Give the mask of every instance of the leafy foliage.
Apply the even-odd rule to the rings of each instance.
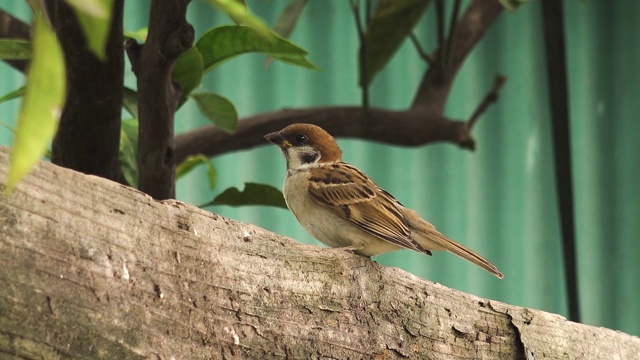
[[[69,5],[74,9],[76,16],[86,38],[89,49],[100,59],[104,60],[106,57],[105,50],[112,18],[113,0],[66,0]]]
[[[0,59],[11,60],[23,60],[30,59],[32,54],[31,45],[30,41],[15,39],[0,39]]]
[[[276,60],[310,69],[319,69],[307,58],[308,52],[284,38],[291,34],[308,0],[291,0],[279,17],[272,31],[261,19],[253,15],[242,0],[207,0],[242,26],[229,25],[216,27],[205,33],[194,46],[180,56],[172,68],[172,78],[182,91],[179,107],[192,98],[200,110],[213,124],[230,133],[235,131],[239,118],[233,104],[223,96],[205,91],[195,91],[202,86],[203,77],[226,61],[247,53],[262,53]],[[18,134],[13,151],[17,169],[12,171],[12,186],[45,151],[53,136],[64,98],[64,71],[61,52],[47,23],[41,17],[35,17],[36,32],[32,43],[22,40],[0,40],[0,57],[7,59],[32,59],[32,70],[29,74],[27,86],[0,97],[1,102],[25,96],[17,130]],[[366,29],[366,39],[368,43],[366,79],[360,79],[362,85],[369,85],[378,72],[384,68],[426,10],[429,0],[379,0]],[[103,60],[112,14],[113,0],[66,0],[72,7],[85,34],[90,50]],[[133,118],[122,120],[120,143],[120,159],[125,179],[132,185],[137,184],[138,108],[136,90],[124,87],[123,107]],[[224,191],[210,203],[217,205],[268,205],[286,207],[281,192],[270,186],[248,183],[243,191],[233,188]],[[211,161],[201,154],[188,159],[177,167],[177,178],[184,176],[198,166],[206,166],[211,188],[216,184],[217,172]],[[142,42],[146,40],[147,28],[132,32],[124,32],[125,36]],[[29,0],[36,11],[39,5],[36,0]]]
[[[198,93],[192,95],[192,96],[201,112],[211,121],[217,126],[230,133],[233,133],[237,127],[238,117],[236,110],[232,103],[224,97],[211,93]]]
[[[137,161],[138,139],[138,119],[123,119],[121,125],[119,158],[122,171],[126,181],[132,186],[136,187],[138,183],[138,166]]]
[[[203,57],[205,72],[209,71],[223,62],[233,57],[247,53],[262,53],[270,56],[278,60],[311,69],[317,70],[318,67],[306,59],[307,51],[282,38],[272,33],[272,41],[266,39],[260,36],[254,29],[243,26],[222,26],[213,29],[203,35],[198,41],[196,45]]]
[[[182,93],[180,104],[182,104],[189,99],[188,98],[192,91],[201,85],[204,72],[203,69],[203,58],[202,56],[196,47],[192,47],[181,55],[177,60],[172,70],[172,77],[180,86]]]
[[[36,10],[34,20],[33,47],[33,57],[27,77],[28,85],[24,96],[16,129],[16,135],[12,151],[11,162],[6,187],[6,191],[10,192],[15,186],[33,167],[47,151],[47,147],[55,132],[61,114],[66,92],[66,84],[64,62],[62,51],[54,33],[44,16],[42,10]]]
[[[232,0],[209,0],[207,1],[224,12],[238,24],[243,24],[251,28],[262,37],[268,40],[272,38],[272,32],[264,22],[258,17],[251,14],[244,1]]]
[[[215,187],[217,180],[217,171],[215,167],[209,158],[202,154],[198,154],[187,157],[177,168],[176,171],[176,178],[181,178],[192,170],[199,165],[203,165],[206,166],[207,173],[207,177],[209,181],[209,186],[211,190]]]
[[[123,106],[125,110],[135,118],[138,119],[138,103],[137,92],[134,90],[125,86],[124,88],[123,101]]]
[[[429,0],[381,0],[376,8],[372,18],[366,30],[367,52],[366,54],[367,58],[366,79],[359,80],[361,86],[368,86],[372,81],[376,74],[383,69],[420,19],[429,4]]]
[[[269,185],[253,183],[246,183],[244,191],[239,191],[237,188],[233,187],[226,190],[215,198],[214,200],[200,207],[217,205],[240,206],[254,205],[275,206],[273,207],[287,208],[284,198],[280,190]]]

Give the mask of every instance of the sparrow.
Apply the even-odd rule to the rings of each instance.
[[[298,123],[290,125],[281,130],[267,134],[263,137],[280,148],[286,160],[287,169],[283,187],[283,194],[287,205],[301,225],[314,237],[328,246],[352,251],[356,254],[369,257],[404,248],[432,256],[431,251],[448,251],[484,269],[502,280],[503,275],[493,264],[475,252],[442,234],[431,224],[423,219],[415,211],[405,207],[389,193],[378,186],[363,172],[354,166],[342,161],[342,152],[334,138],[323,129],[315,125]]]

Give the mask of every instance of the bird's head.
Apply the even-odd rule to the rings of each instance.
[[[333,137],[323,129],[315,125],[299,123],[290,125],[281,130],[265,135],[264,138],[270,142],[280,147],[286,159],[288,169],[295,169],[307,164],[335,162],[341,160],[342,152]]]

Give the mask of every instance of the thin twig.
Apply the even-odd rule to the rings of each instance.
[[[484,99],[478,106],[471,117],[467,122],[467,126],[470,131],[473,128],[479,118],[487,109],[491,104],[497,101],[499,92],[502,86],[503,86],[507,79],[504,75],[497,75],[495,79],[493,87],[490,92],[486,94]]]
[[[430,66],[433,65],[433,60],[430,55],[426,53],[419,42],[419,40],[415,34],[416,33],[410,32],[409,36],[413,44],[421,59],[422,59],[430,65]]]
[[[368,27],[371,22],[371,10],[372,0],[365,0],[365,23]]]
[[[455,0],[451,18],[449,26],[449,32],[446,49],[445,56],[446,62],[448,63],[450,59],[450,55],[453,44],[453,41],[455,29],[460,10],[461,0]]]
[[[439,67],[443,69],[444,63],[444,58],[443,54],[445,53],[443,48],[444,42],[444,5],[442,0],[436,0],[435,4],[436,6],[437,33],[439,53],[438,60]]]
[[[350,2],[360,41],[359,61],[360,73],[360,81],[362,89],[362,105],[365,109],[369,107],[369,81],[367,73],[368,67],[368,57],[367,53],[368,51],[366,35],[360,17],[360,13],[359,0],[350,0]]]

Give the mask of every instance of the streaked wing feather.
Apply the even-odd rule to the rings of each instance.
[[[322,168],[312,169],[309,190],[310,196],[320,204],[329,207],[334,213],[342,218],[351,222],[374,236],[402,247],[422,252],[429,252],[412,239],[410,229],[399,209],[397,200],[376,185],[364,174],[351,165],[344,163],[331,164],[331,169]]]

